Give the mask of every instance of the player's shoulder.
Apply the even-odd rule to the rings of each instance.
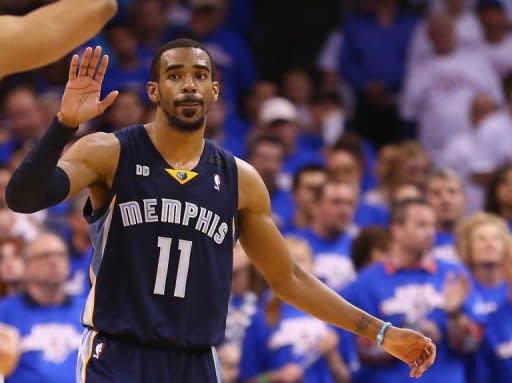
[[[239,210],[242,210],[246,208],[250,208],[253,210],[270,210],[270,198],[264,182],[254,167],[245,161],[235,156],[235,162],[237,167],[238,179]]]
[[[95,155],[100,155],[106,151],[110,154],[113,151],[119,151],[120,144],[118,138],[112,133],[99,132],[95,132],[87,135],[81,138],[76,142],[74,146],[78,146],[85,149],[90,150],[95,150]]]

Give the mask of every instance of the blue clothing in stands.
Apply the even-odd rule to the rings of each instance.
[[[305,239],[309,244],[313,252],[314,274],[335,291],[339,291],[349,283],[355,279],[355,273],[350,255],[350,250],[353,237],[351,233],[345,232],[341,233],[337,238],[330,240],[321,237],[310,229],[303,229],[285,234],[296,236]]]
[[[380,226],[387,227],[389,224],[389,210],[381,206],[374,205],[361,201],[357,207],[354,216],[354,223],[362,228],[375,225]]]
[[[479,371],[481,375],[476,377],[475,382],[480,383],[509,383],[512,375],[512,303],[508,300],[497,310],[488,316],[485,328],[484,339],[481,352],[483,356],[486,368]]]
[[[358,92],[363,91],[370,82],[382,82],[389,90],[399,91],[405,72],[407,53],[411,36],[417,23],[417,19],[404,12],[398,12],[392,24],[386,27],[380,26],[375,15],[371,13],[362,13],[353,17],[346,22],[344,33],[344,38],[340,56],[340,66],[342,75]]]
[[[253,317],[244,339],[240,367],[240,377],[242,381],[250,379],[269,371],[276,370],[290,363],[295,363],[305,367],[303,383],[329,383],[333,381],[326,359],[318,353],[318,343],[330,327],[324,323],[287,304],[283,303],[280,309],[280,319],[276,326],[270,326],[265,317],[264,306],[259,307],[258,311]]]
[[[455,246],[455,235],[451,232],[436,231],[434,240],[433,249],[432,249],[434,256],[438,259],[448,262],[460,262],[460,259],[457,253]]]
[[[448,273],[469,273],[462,265],[434,260],[429,260],[422,268],[412,269],[396,269],[389,263],[377,263],[369,266],[361,271],[355,283],[360,288],[354,288],[353,298],[354,304],[371,314],[400,327],[414,327],[418,320],[423,319],[430,320],[437,324],[443,335],[441,342],[437,344],[437,354],[436,363],[416,382],[431,383],[447,382],[454,383],[465,383],[465,375],[464,358],[449,346],[446,335],[447,319],[446,313],[442,310],[443,304],[442,292]],[[366,383],[399,382],[411,382],[408,366],[398,360],[386,366],[365,366],[363,363],[362,368]],[[464,310],[471,318],[475,318],[475,314],[470,311],[476,297],[472,293],[465,302]]]
[[[62,304],[44,307],[40,305],[27,295],[18,295],[0,300],[0,323],[8,324],[18,329],[21,337],[21,358],[15,371],[6,381],[6,383],[69,383],[75,381],[75,373],[78,350],[82,336],[83,328],[80,322],[80,316],[85,300],[81,297],[67,297]]]
[[[478,297],[474,303],[471,310],[481,317],[480,322],[484,324],[487,320],[488,316],[497,311],[502,305],[507,303],[509,293],[508,290],[508,285],[506,282],[502,283],[497,286],[484,286],[473,279],[473,287],[474,287]],[[489,366],[486,360],[486,354],[485,347],[482,347],[474,354],[466,356],[466,374],[468,378],[468,383],[477,383],[481,377],[489,376]]]
[[[289,227],[291,222],[293,221],[294,209],[294,202],[292,196],[290,192],[279,189],[275,191],[270,194],[272,214],[274,221],[279,228]]]

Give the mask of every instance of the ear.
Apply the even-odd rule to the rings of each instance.
[[[214,81],[212,84],[213,92],[213,100],[216,101],[218,100],[220,92],[220,85],[218,81]]]
[[[159,102],[159,92],[158,85],[156,82],[148,81],[146,87],[147,93],[149,98],[153,103],[158,104]]]

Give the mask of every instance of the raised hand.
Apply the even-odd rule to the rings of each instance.
[[[432,340],[412,330],[393,327],[389,327],[385,334],[384,341],[382,346],[384,350],[407,364],[410,368],[410,376],[418,378],[433,364],[436,354],[436,347]]]
[[[443,291],[444,304],[444,308],[447,313],[451,314],[455,313],[460,310],[469,293],[471,289],[471,285],[469,280],[467,276],[461,272],[457,274],[451,272],[447,274]]]
[[[73,56],[70,65],[69,76],[61,102],[61,108],[58,115],[60,122],[69,127],[76,127],[82,123],[95,117],[103,113],[115,100],[119,91],[112,91],[106,96],[104,100],[100,101],[101,88],[109,60],[107,55],[101,56],[102,48],[98,46],[93,50],[89,46],[85,51],[79,68],[78,64],[79,60],[78,54]]]

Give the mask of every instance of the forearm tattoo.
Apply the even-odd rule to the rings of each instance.
[[[371,320],[367,317],[363,316],[362,317],[358,319],[355,323],[355,329],[357,333],[361,335],[365,335],[370,325]]]

